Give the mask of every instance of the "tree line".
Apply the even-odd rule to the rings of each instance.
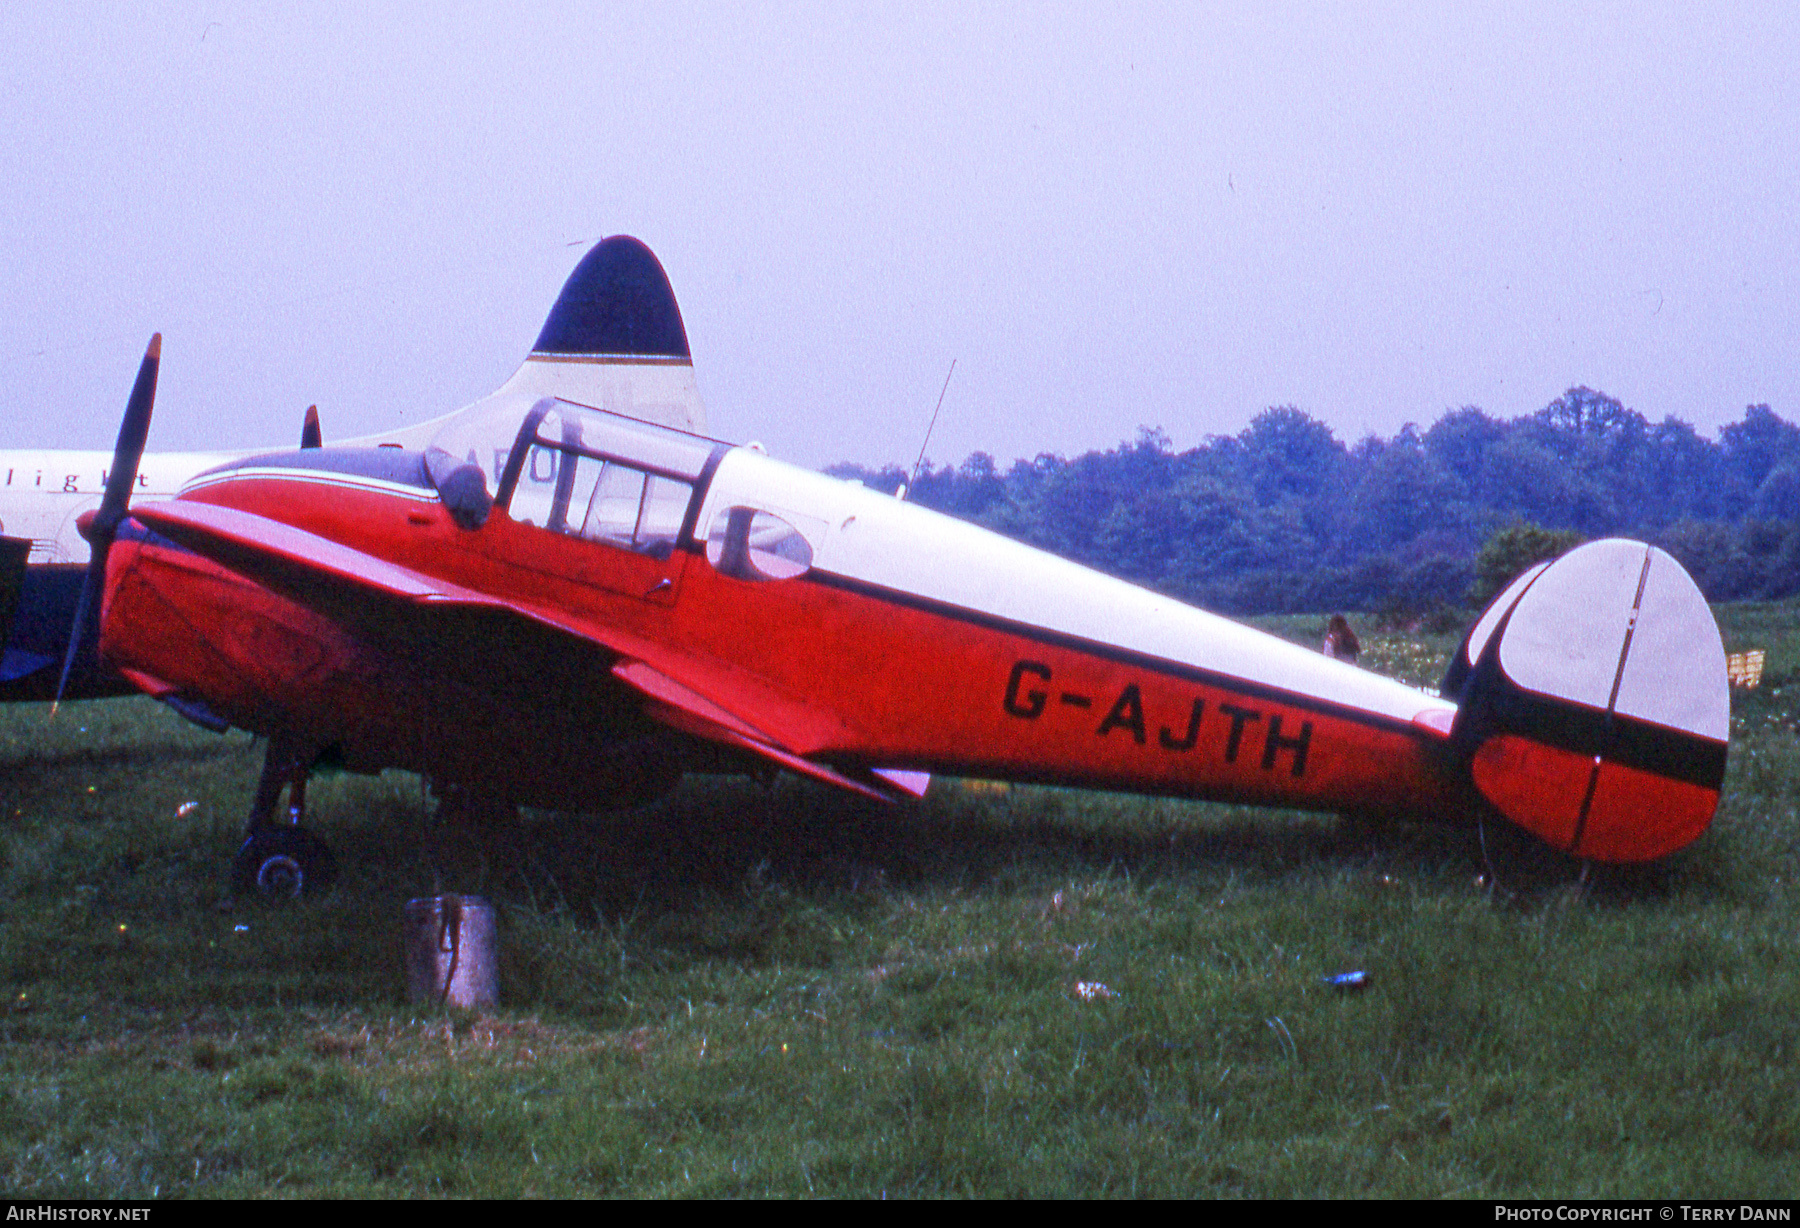
[[[1160,429],[1141,428],[1137,439],[1070,459],[1046,453],[1001,471],[992,456],[978,451],[957,465],[922,465],[908,499],[1222,613],[1262,613],[1349,610],[1416,615],[1476,601],[1476,561],[1484,542],[1517,525],[1554,531],[1564,540],[1620,535],[1652,541],[1681,560],[1711,600],[1774,599],[1800,593],[1800,428],[1759,403],[1711,440],[1672,416],[1655,425],[1606,394],[1578,386],[1534,414],[1501,421],[1472,406],[1447,412],[1424,431],[1410,423],[1389,440],[1371,436],[1348,446],[1326,425],[1291,405],[1266,409],[1237,435],[1215,436],[1179,453]],[[837,464],[827,472],[891,493],[908,480],[902,468]]]

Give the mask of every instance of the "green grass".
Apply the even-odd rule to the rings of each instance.
[[[693,779],[655,807],[619,817],[528,816],[516,829],[472,833],[427,823],[415,777],[324,777],[313,788],[314,821],[345,864],[340,885],[320,903],[281,911],[228,901],[225,874],[260,756],[246,737],[201,734],[146,701],[69,705],[53,726],[39,706],[0,712],[0,1183],[12,1196],[477,1195],[1236,1195],[1793,1197],[1800,1182],[1800,973],[1794,917],[1800,748],[1786,686],[1772,684],[1737,704],[1728,793],[1711,834],[1659,866],[1589,874],[1490,833],[1500,882],[1488,881],[1476,833],[1029,788],[977,793],[943,780],[917,808],[881,809],[789,780]],[[440,889],[484,892],[500,914],[504,1008],[482,1018],[415,1011],[404,1003],[399,923],[404,900]],[[1793,605],[1722,609],[1729,645],[1770,648],[1772,674],[1800,628]],[[1455,637],[1365,636],[1364,662],[1430,684]],[[1364,992],[1334,992],[1320,977],[1357,968],[1370,973]]]
[[[1725,649],[1730,654],[1759,648],[1765,651],[1764,687],[1778,689],[1791,682],[1800,671],[1800,617],[1796,617],[1796,603],[1789,602],[1744,603],[1722,607],[1721,626]]]

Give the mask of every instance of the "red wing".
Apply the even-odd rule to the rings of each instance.
[[[865,796],[891,801],[893,784],[871,776],[865,784],[801,754],[797,748],[828,736],[837,722],[738,675],[723,663],[695,661],[657,643],[611,629],[597,630],[548,611],[449,583],[283,523],[237,509],[186,501],[134,507],[132,516],[161,535],[340,622],[371,639],[450,674],[479,673],[491,683],[568,674],[572,657],[610,668],[610,676],[643,698],[646,717],[705,740],[754,752],[779,765]]]
[[[883,801],[893,801],[893,794],[876,786],[875,780],[865,784],[824,765],[780,747],[757,728],[702,695],[642,661],[627,660],[615,666],[612,673],[648,698],[644,713],[659,722],[710,741],[750,750],[783,767],[864,796]]]
[[[531,608],[414,571],[290,525],[236,509],[186,501],[133,507],[132,517],[159,534],[335,622],[400,658],[424,664],[442,675],[482,688],[526,697],[551,686],[597,676],[603,679],[625,648],[549,611]]]
[[[271,588],[302,596],[311,606],[313,597],[378,596],[415,604],[459,605],[470,608],[507,609],[567,632],[573,628],[526,611],[514,604],[419,573],[317,535],[259,515],[217,505],[183,501],[133,507],[130,515],[156,532]]]

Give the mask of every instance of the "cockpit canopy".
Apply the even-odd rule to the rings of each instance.
[[[703,474],[729,446],[703,437],[546,397],[532,405],[520,422],[516,403],[450,424],[427,450],[435,475],[451,461],[458,469],[491,460],[496,502],[513,520],[665,558],[692,529],[691,519],[698,509],[694,494]]]

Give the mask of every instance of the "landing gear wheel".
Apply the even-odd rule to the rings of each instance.
[[[335,856],[323,839],[307,829],[295,827],[266,828],[249,836],[233,861],[233,889],[240,894],[258,894],[268,900],[280,902],[319,895],[328,890],[336,877],[337,867]]]

